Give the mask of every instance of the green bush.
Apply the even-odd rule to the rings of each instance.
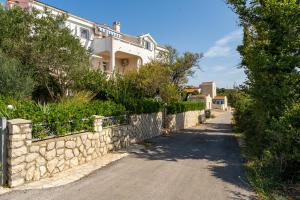
[[[115,116],[125,114],[125,107],[110,101],[98,101],[70,103],[66,102],[41,105],[32,101],[18,102],[13,103],[14,108],[13,110],[6,109],[8,103],[3,100],[0,103],[0,115],[7,117],[8,119],[21,118],[25,119],[32,120],[33,126],[33,138],[41,138],[45,137],[49,135],[65,135],[66,133],[84,130],[93,130],[93,122],[94,120],[93,115],[110,116]]]
[[[158,102],[157,100],[148,98],[149,99],[133,99],[126,105],[125,105],[127,109],[130,113],[138,114],[149,113],[156,113],[162,111],[163,107],[162,103]]]
[[[205,104],[202,102],[184,101],[180,101],[182,102],[177,102],[172,104],[168,106],[167,107],[167,113],[170,114],[182,113],[183,112],[197,110],[201,110],[205,109]]]

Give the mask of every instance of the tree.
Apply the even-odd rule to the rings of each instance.
[[[200,69],[199,60],[204,56],[201,54],[188,52],[184,52],[183,55],[179,55],[178,51],[174,48],[170,46],[167,46],[168,52],[161,52],[159,56],[159,58],[157,62],[159,62],[168,69],[169,73],[170,81],[174,84],[180,87],[184,86],[187,82],[188,81],[188,77],[193,75],[194,74],[196,69]]]
[[[66,16],[62,15],[53,15],[49,12],[46,9],[43,14],[33,8],[30,12],[17,7],[9,10],[0,7],[0,48],[4,54],[8,55],[12,58],[18,60],[24,69],[34,69],[34,78],[38,84],[36,88],[48,90],[46,91],[53,101],[61,96],[68,96],[68,91],[74,89],[76,79],[80,78],[83,73],[89,66],[89,53],[81,46],[80,41],[73,36],[68,28],[64,26]]]
[[[16,99],[30,98],[34,88],[35,84],[35,82],[32,77],[32,71],[24,70],[18,61],[8,58],[0,52],[0,72],[1,70],[0,77],[0,95],[12,97]]]
[[[300,75],[299,71],[300,61],[300,5],[298,0],[288,0],[284,1],[272,0],[227,0],[234,10],[239,16],[241,25],[244,30],[244,37],[243,44],[237,48],[242,57],[241,65],[244,69],[248,78],[247,85],[248,89],[247,93],[249,101],[249,106],[242,106],[244,109],[235,109],[239,112],[245,110],[241,115],[240,121],[246,120],[252,117],[252,126],[247,125],[245,129],[248,132],[247,139],[250,145],[255,146],[255,155],[260,162],[259,169],[267,169],[266,171],[273,172],[266,178],[278,181],[284,180],[291,183],[300,181],[300,166],[299,155],[300,149],[299,142],[299,125],[291,120],[299,119],[300,91]]]

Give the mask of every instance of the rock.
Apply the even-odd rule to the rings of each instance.
[[[29,153],[38,153],[40,148],[39,146],[31,146],[29,151],[31,152]]]
[[[85,143],[87,139],[87,135],[85,134],[81,136],[82,143]]]
[[[59,156],[58,159],[60,160],[64,160],[65,156],[65,154],[63,154]]]
[[[47,145],[47,149],[48,151],[54,149],[55,145],[55,142],[49,142]]]
[[[24,155],[17,158],[10,158],[9,157],[8,162],[11,166],[15,166],[18,165],[23,162],[25,161],[25,156]]]
[[[76,147],[79,147],[82,143],[81,139],[79,138],[81,137],[77,137],[76,142]]]
[[[63,141],[57,141],[56,143],[56,147],[57,149],[64,148],[65,142]]]
[[[95,147],[96,143],[96,141],[94,139],[91,143],[92,145],[90,146]]]
[[[26,168],[25,169],[27,170],[33,166],[35,166],[35,162],[34,161],[26,164]]]
[[[47,171],[45,166],[41,166],[39,167],[40,171],[40,175],[43,177],[46,173]]]
[[[39,155],[38,153],[31,153],[27,155],[26,158],[26,162],[31,162],[35,160]]]
[[[76,145],[75,141],[67,141],[65,145],[66,148],[72,149],[76,147]]]
[[[73,167],[78,165],[78,159],[79,158],[75,157],[71,159],[70,162],[70,167]]]
[[[90,155],[86,157],[86,162],[87,162],[92,160],[92,156]]]
[[[82,154],[84,150],[84,146],[82,144],[79,148],[79,150]]]
[[[100,139],[99,138],[99,133],[94,133],[93,135],[93,139],[96,140]]]
[[[79,156],[80,153],[78,149],[76,148],[73,150],[74,156],[78,157],[76,156]]]
[[[53,159],[56,155],[56,149],[52,149],[54,150],[48,151],[46,152],[45,157],[48,161]]]
[[[84,148],[83,155],[85,158],[87,156],[87,152]]]
[[[65,166],[63,163],[60,167],[59,165],[58,168],[60,172],[64,170]]]
[[[94,159],[96,159],[98,156],[96,152],[93,152],[92,157]]]
[[[91,139],[89,140],[93,139],[93,133],[88,133],[88,139]]]
[[[33,176],[33,180],[36,181],[40,180],[40,173],[39,169],[36,169]]]
[[[41,147],[39,151],[42,156],[45,156],[46,150],[46,148],[45,147]]]
[[[26,175],[25,180],[28,181],[32,180],[34,175],[35,170],[35,166],[31,166],[33,167],[30,167],[27,171]]]
[[[24,170],[25,170],[25,169],[26,164],[25,163],[21,163],[23,164],[20,164],[9,169],[10,173],[12,174],[16,174]]]
[[[14,148],[18,148],[24,145],[24,141],[15,141],[11,143],[11,148],[16,149]]]
[[[64,160],[60,160],[57,165],[57,167],[62,167],[60,166],[64,165],[65,161]]]
[[[85,143],[86,149],[89,149],[91,146],[91,141],[89,140],[88,139]]]
[[[62,149],[57,149],[57,155],[61,155],[65,153],[63,152],[66,150]]]
[[[52,160],[47,163],[47,169],[50,174],[52,173],[56,166],[58,162],[58,159],[56,158]]]
[[[89,148],[91,149],[88,149],[87,153],[88,155],[93,153],[95,149],[93,148]]]
[[[38,157],[36,160],[36,165],[39,166],[45,165],[46,161],[43,157]]]
[[[80,162],[78,163],[81,165],[85,163],[85,158],[81,158]]]
[[[12,187],[16,187],[24,184],[25,181],[24,178],[20,178],[13,180],[9,180],[9,185]]]
[[[53,170],[53,174],[59,173],[60,172],[58,168],[56,168]]]
[[[27,154],[27,148],[24,146],[16,149],[11,150],[13,149],[10,149],[12,159],[13,158],[19,157],[26,154]]]
[[[65,152],[65,158],[68,160],[74,157],[73,151],[70,149],[66,149]]]

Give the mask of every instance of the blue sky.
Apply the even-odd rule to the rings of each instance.
[[[241,43],[242,37],[242,33],[241,29],[238,25],[238,19],[225,2],[225,0],[116,0],[112,1],[102,0],[42,0],[42,2],[52,5],[93,21],[101,23],[110,24],[114,21],[118,20],[122,23],[121,32],[135,35],[139,35],[143,33],[150,33],[159,43],[172,45],[181,52],[188,51],[202,53],[206,56],[200,62],[203,71],[197,71],[195,75],[189,80],[189,84],[198,86],[200,82],[213,80],[216,81],[218,87],[231,87],[235,83],[242,83],[245,78],[243,70],[237,69],[240,59],[239,55],[236,51],[237,45]]]

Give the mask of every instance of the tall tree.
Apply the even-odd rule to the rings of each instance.
[[[159,56],[158,62],[167,67],[169,74],[171,82],[179,87],[181,87],[187,83],[189,77],[193,75],[198,68],[199,71],[200,67],[199,62],[203,55],[198,53],[184,52],[181,56],[176,49],[170,46],[167,46],[168,51],[166,52],[161,52]]]
[[[67,16],[61,15],[53,15],[46,10],[42,13],[33,9],[29,11],[17,7],[7,10],[0,7],[0,48],[4,54],[8,55],[12,58],[19,60],[22,66],[26,68],[34,69],[35,79],[37,81],[39,88],[45,88],[52,99],[56,99],[57,97],[67,95],[69,89],[73,89],[74,85],[74,80],[80,78],[83,71],[87,69],[89,65],[89,53],[81,46],[80,41],[73,36],[68,28],[64,26],[65,20]]]

